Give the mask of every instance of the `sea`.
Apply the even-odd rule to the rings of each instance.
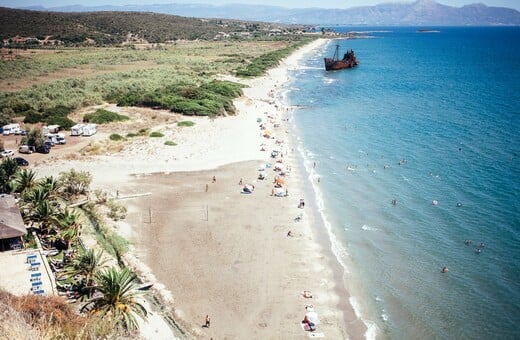
[[[321,220],[315,227],[324,230],[329,239],[328,243],[341,265],[343,284],[352,296],[345,296],[368,327],[365,338],[389,339],[520,339],[520,27],[441,27],[422,32],[415,27],[333,27],[340,32],[357,31],[364,39],[332,39],[322,50],[306,55],[299,70],[293,70],[282,100],[293,107],[290,120],[298,154],[305,167],[307,183],[313,196],[305,198],[319,213]],[[355,69],[328,72],[324,70],[323,58],[332,56],[337,43],[341,54],[352,48],[361,62]]]

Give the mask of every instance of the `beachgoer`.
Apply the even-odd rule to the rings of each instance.
[[[313,297],[311,293],[309,292],[311,291],[304,290],[302,295],[303,295],[304,298],[311,298]]]
[[[320,183],[320,177],[318,177],[317,180],[318,183]]]
[[[243,182],[242,178],[241,178],[238,184],[241,185],[243,184]]]
[[[397,202],[396,198],[395,200],[394,198],[391,202],[392,205],[396,206]]]
[[[465,240],[464,244],[465,243],[467,245],[471,244],[472,242],[472,240]]]
[[[437,200],[433,200],[432,203],[432,204],[436,206],[437,204],[438,206],[438,201]]]
[[[293,235],[292,236],[292,232],[290,229],[287,234],[287,237],[292,237]]]
[[[217,177],[213,176],[212,181],[214,184],[216,182],[216,178]]]
[[[305,202],[304,204],[304,199],[300,199],[299,203],[298,208],[304,208]]]
[[[441,272],[443,273],[447,273],[449,271],[447,267],[445,267],[447,266],[443,267]]]
[[[210,319],[209,315],[206,315],[205,322],[205,327],[208,328],[210,327]]]
[[[480,248],[484,248],[485,246],[485,245],[482,241],[480,244]]]
[[[477,248],[476,251],[479,255],[481,253],[481,249],[479,248]]]
[[[316,162],[313,163],[313,168],[317,167],[316,166]]]
[[[458,207],[462,207],[464,205],[460,202],[457,202],[456,206]]]
[[[208,192],[209,186],[210,185],[206,184],[205,189],[206,192]]]

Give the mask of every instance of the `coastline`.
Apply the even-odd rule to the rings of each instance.
[[[365,329],[345,297],[346,291],[337,261],[330,249],[330,241],[315,228],[321,222],[307,189],[306,171],[298,159],[296,146],[290,137],[287,116],[289,109],[279,101],[281,86],[289,80],[288,70],[298,68],[298,60],[315,49],[323,47],[327,40],[319,39],[299,49],[265,76],[245,81],[250,87],[244,89],[244,96],[234,102],[239,113],[235,116],[212,120],[198,117],[178,117],[196,122],[194,128],[175,128],[170,121],[160,126],[179,144],[173,150],[163,146],[161,141],[133,142],[119,153],[106,156],[94,156],[86,160],[66,160],[63,164],[75,169],[89,171],[93,176],[92,187],[127,196],[148,192],[152,195],[124,200],[129,212],[125,222],[118,224],[119,231],[130,239],[135,246],[133,253],[138,271],[158,288],[174,310],[175,319],[189,334],[198,338],[300,338],[308,334],[301,327],[306,305],[312,304],[321,318],[317,331],[329,338],[363,338]],[[273,172],[267,172],[268,180],[257,180],[259,165],[274,161],[268,155],[274,147],[282,149],[289,197],[271,197]],[[56,173],[55,162],[62,162],[58,159],[38,167],[39,175]],[[255,192],[248,196],[240,193],[239,180],[255,185]],[[274,138],[263,138],[257,118],[267,123]],[[205,315],[211,315],[211,328],[202,328]],[[297,208],[299,198],[305,198],[307,205],[304,209]],[[305,290],[312,291],[313,297],[307,300],[301,293]],[[299,223],[293,220],[300,215],[304,217]],[[260,144],[265,144],[266,151],[260,151]]]

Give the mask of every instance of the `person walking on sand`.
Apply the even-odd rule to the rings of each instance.
[[[216,178],[217,177],[213,176],[212,181],[214,183],[216,183]]]
[[[205,189],[205,190],[207,193],[209,188],[208,184],[206,184]]]
[[[208,328],[210,327],[210,319],[209,315],[206,315],[205,320],[205,327]]]

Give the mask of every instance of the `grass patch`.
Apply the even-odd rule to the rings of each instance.
[[[176,146],[177,144],[175,142],[171,141],[165,141],[164,145],[171,146]]]
[[[191,121],[181,121],[177,123],[178,126],[183,127],[190,127],[195,125],[195,122]]]
[[[125,139],[124,137],[116,133],[109,135],[109,139],[113,141],[121,141]]]
[[[156,131],[152,132],[151,132],[149,136],[152,137],[164,137],[164,134],[160,132]]]
[[[83,122],[88,123],[105,124],[103,123],[118,122],[125,121],[131,119],[125,115],[121,115],[114,112],[102,109],[97,109],[94,113],[86,114],[83,118]]]

